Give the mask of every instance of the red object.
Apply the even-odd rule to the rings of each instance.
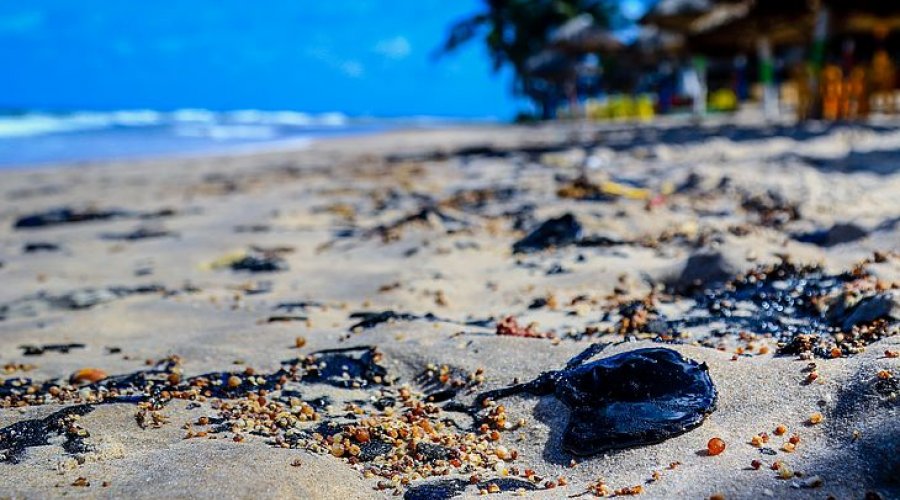
[[[501,335],[532,338],[551,338],[552,334],[548,333],[538,332],[533,325],[528,325],[527,327],[523,327],[518,324],[516,319],[512,316],[508,316],[498,323],[496,329],[496,334]]]
[[[726,443],[721,439],[716,437],[709,440],[707,447],[708,455],[715,456],[720,454],[725,451]]]

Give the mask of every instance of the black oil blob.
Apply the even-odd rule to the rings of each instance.
[[[123,233],[109,233],[102,235],[103,239],[123,241],[137,241],[147,239],[159,238],[171,236],[176,236],[176,234],[166,230],[147,227],[140,227],[132,231]]]
[[[288,270],[288,265],[286,261],[280,257],[272,253],[263,253],[251,253],[231,263],[229,267],[233,270],[238,271],[246,271],[255,273],[264,272],[275,272]]]
[[[308,320],[308,316],[292,315],[274,315],[268,317],[267,320],[268,323],[279,323],[283,322],[304,321]]]
[[[359,311],[351,313],[349,318],[360,320],[349,327],[349,331],[353,331],[357,329],[369,329],[384,323],[396,321],[410,321],[423,320],[433,322],[440,322],[462,324],[468,326],[487,327],[493,325],[494,321],[493,318],[477,319],[469,319],[465,321],[458,321],[446,318],[441,318],[430,312],[420,315],[410,313],[398,312],[391,310],[383,311]]]
[[[575,455],[591,455],[611,450],[657,443],[686,432],[700,425],[715,408],[717,391],[709,375],[707,366],[685,358],[675,351],[667,348],[646,348],[622,353],[587,363],[583,363],[606,345],[597,344],[580,355],[572,359],[566,369],[543,374],[532,382],[482,394],[479,399],[503,397],[523,391],[538,395],[553,395],[570,408],[571,415],[563,436],[562,447]]]
[[[363,462],[369,462],[380,456],[386,455],[393,451],[393,446],[386,442],[376,439],[370,441],[359,445],[360,451],[359,455],[356,457]]]
[[[528,306],[529,310],[541,309],[547,306],[549,302],[546,297],[537,297],[530,302]]]
[[[430,393],[425,396],[425,401],[432,403],[439,403],[451,400],[458,394],[459,390],[455,388],[446,389],[440,390]]]
[[[404,495],[404,500],[448,500],[462,493],[466,488],[469,482],[459,479],[443,479],[445,480],[434,481],[416,485],[409,488]]]
[[[80,210],[69,208],[59,208],[22,217],[17,220],[13,226],[17,229],[26,229],[53,226],[66,224],[100,220],[105,220],[126,217],[132,214],[122,210],[104,210],[94,209]]]
[[[62,435],[66,437],[62,447],[69,453],[82,453],[91,449],[83,441],[83,436],[76,432],[70,432],[69,425],[75,415],[85,415],[93,410],[93,406],[87,405],[79,405],[65,408],[40,419],[27,420],[16,423],[0,429],[0,462],[18,463],[23,459],[25,451],[30,447],[49,445],[50,438]]]
[[[513,246],[513,253],[535,253],[553,247],[561,247],[577,243],[582,238],[583,228],[574,215],[568,213],[556,218],[547,220],[521,240],[517,241]]]
[[[68,343],[66,344],[55,344],[33,345],[23,345],[19,348],[23,350],[23,355],[28,356],[40,356],[47,352],[57,352],[63,354],[68,354],[73,349],[82,349],[86,347],[84,343]]]
[[[283,302],[278,304],[273,308],[276,310],[282,310],[287,312],[292,313],[297,309],[304,311],[304,312],[310,308],[314,307],[319,308],[323,308],[326,306],[322,303],[313,301],[299,301],[295,302]]]
[[[474,486],[469,480],[459,479],[446,479],[418,484],[409,488],[404,495],[404,500],[448,500],[462,494],[470,484],[480,490],[486,490],[495,485],[502,492],[520,490],[533,491],[538,488],[531,482],[512,478],[498,478],[481,482]]]
[[[316,352],[305,361],[306,374],[302,376],[302,381],[308,383],[323,383],[339,387],[349,388],[354,387],[364,387],[371,384],[382,385],[387,374],[387,370],[377,363],[381,356],[374,348],[367,346],[324,350]]]
[[[351,326],[349,330],[354,330],[358,328],[365,329],[372,328],[380,324],[392,321],[412,321],[420,318],[419,316],[409,313],[401,313],[391,310],[377,312],[367,311],[352,312],[349,317],[352,319],[358,319],[359,321]]]
[[[24,245],[23,250],[24,253],[51,252],[55,252],[60,250],[60,246],[56,244],[47,242],[29,242]]]
[[[560,264],[556,263],[546,270],[545,275],[549,276],[567,274],[571,273],[571,271]]]
[[[801,268],[784,262],[771,268],[754,271],[729,282],[727,286],[708,289],[695,295],[696,304],[683,318],[667,322],[672,329],[677,329],[713,323],[723,324],[728,333],[736,333],[742,330],[771,335],[780,340],[788,340],[798,334],[816,334],[832,332],[833,326],[815,304],[820,298],[837,293],[853,278],[848,275],[828,275],[818,268]]]
[[[618,238],[612,235],[602,234],[594,234],[592,235],[587,235],[581,238],[577,242],[578,247],[609,247],[630,244],[633,242]]]
[[[176,387],[154,386],[158,391],[163,388],[174,389],[195,386],[199,382],[211,396],[222,398],[235,398],[262,389],[272,391],[290,379],[305,383],[320,383],[342,388],[360,388],[372,385],[383,385],[388,371],[379,364],[380,354],[370,345],[318,351],[304,358],[294,359],[283,362],[280,369],[270,373],[224,372],[215,372],[205,374],[185,380],[181,385]],[[130,383],[129,387],[145,387],[144,383]]]
[[[178,366],[178,362],[173,358],[168,358],[160,361],[150,369],[117,375],[113,375],[84,387],[88,389],[100,390],[111,395],[106,398],[105,402],[134,402],[150,400],[157,400],[162,392],[176,390],[179,386],[171,384],[168,380]],[[190,379],[183,387],[202,377],[202,376]]]
[[[449,460],[454,457],[454,452],[452,449],[436,444],[422,442],[416,445],[416,453],[420,455],[424,461],[431,463],[438,461],[444,461]]]

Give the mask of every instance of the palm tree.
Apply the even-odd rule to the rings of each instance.
[[[482,39],[492,60],[493,68],[496,72],[504,67],[511,67],[515,75],[513,92],[518,95],[525,95],[541,105],[543,117],[548,118],[553,114],[555,100],[560,96],[560,90],[553,84],[535,76],[529,69],[528,60],[548,48],[550,35],[568,20],[583,14],[590,14],[598,26],[608,27],[612,22],[617,2],[609,0],[484,0],[484,10],[452,24],[439,54],[449,53],[476,39]]]

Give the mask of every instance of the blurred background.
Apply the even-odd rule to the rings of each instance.
[[[438,117],[503,119],[512,115],[515,103],[508,90],[508,74],[493,75],[483,48],[474,45],[437,63],[432,52],[441,45],[448,23],[480,7],[479,1],[401,0],[322,2],[274,0],[262,6],[236,0],[149,2],[36,0],[0,3],[0,56],[8,68],[0,83],[0,163],[11,164],[204,150],[225,145],[249,144],[374,129],[389,125],[379,120],[404,118],[424,122]]]
[[[0,3],[0,55],[7,69],[0,83],[0,165],[15,165],[268,147],[280,144],[295,147],[318,137],[372,132],[397,127],[428,127],[459,123],[551,120],[653,120],[663,116],[701,117],[713,113],[755,112],[771,120],[856,120],[894,112],[900,2],[880,0],[480,0],[348,0],[337,2],[274,0],[259,6],[236,0],[190,0],[158,2],[33,0]]]

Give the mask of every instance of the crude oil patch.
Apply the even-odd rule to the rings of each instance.
[[[462,494],[471,485],[475,491],[483,491],[491,493],[525,491],[533,491],[537,488],[533,483],[519,479],[509,478],[501,478],[474,483],[460,479],[448,479],[419,484],[407,490],[404,496],[404,500],[448,500]]]
[[[782,353],[795,354],[807,352],[827,358],[856,353],[872,342],[898,333],[900,309],[897,290],[888,287],[860,269],[840,274],[829,274],[817,267],[803,267],[784,262],[774,266],[757,269],[715,288],[709,288],[687,296],[674,296],[664,299],[654,297],[622,304],[618,310],[618,331],[624,334],[648,332],[666,340],[695,341],[709,347],[729,347],[736,339],[771,338],[777,342]]]
[[[18,463],[23,460],[26,450],[31,447],[49,445],[52,438],[59,436],[64,436],[63,448],[70,454],[82,453],[90,451],[90,446],[86,445],[83,439],[90,435],[74,423],[77,417],[90,413],[94,408],[89,405],[78,405],[64,408],[51,414],[46,417],[22,421],[0,429],[0,462]]]

